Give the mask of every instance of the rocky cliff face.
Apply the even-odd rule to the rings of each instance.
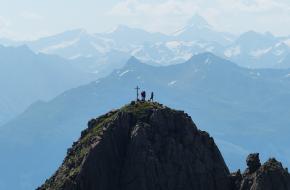
[[[247,165],[248,167],[242,175],[239,171],[235,173],[231,174],[232,182],[232,188],[236,190],[290,190],[290,176],[288,172],[288,169],[284,169],[281,163],[276,160],[277,159],[272,158],[262,165],[261,164],[259,158],[259,153],[250,154],[247,159]]]
[[[88,129],[82,132],[81,138],[68,150],[68,154],[60,168],[40,189],[87,190],[114,190],[118,189],[125,190],[153,190],[157,189],[172,190],[180,189],[185,190],[189,189],[204,190],[227,190],[229,186],[229,182],[228,178],[229,172],[227,167],[213,139],[205,132],[198,130],[188,115],[181,111],[176,111],[155,103],[136,103],[132,102],[132,105],[125,106],[119,110],[113,111],[99,118],[90,121]]]
[[[139,102],[132,102],[131,104],[90,121],[87,129],[83,131],[80,138],[68,151],[67,156],[61,166],[54,175],[37,189],[42,190],[137,190],[246,190],[271,189],[286,190],[290,189],[289,182],[289,173],[283,168],[281,164],[273,159],[261,166],[258,155],[250,155],[247,161],[249,167],[243,174],[239,172],[230,174],[226,165],[213,139],[206,132],[198,130],[190,117],[185,112],[173,110],[157,103]]]

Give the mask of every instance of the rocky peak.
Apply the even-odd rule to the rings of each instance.
[[[290,175],[288,172],[288,170],[283,168],[282,164],[273,158],[270,159],[262,165],[261,165],[258,153],[254,153],[249,155],[246,160],[248,167],[242,175],[239,171],[235,173],[231,174],[232,186],[232,190],[290,190]]]
[[[206,132],[198,130],[194,123],[188,115],[182,111],[173,110],[158,103],[140,102],[132,102],[131,104],[117,110],[112,111],[96,119],[92,119],[88,124],[88,128],[82,132],[80,139],[68,150],[68,154],[63,163],[56,173],[38,189],[51,189],[55,190],[59,189],[70,190],[113,190],[117,189],[128,190],[155,190],[164,189],[173,190],[177,189],[190,190],[194,189],[203,190],[225,190],[229,189],[228,169],[213,139]]]
[[[246,162],[248,167],[246,171],[246,173],[251,174],[255,172],[259,169],[261,165],[259,157],[259,153],[254,153],[252,154],[251,154],[247,157]]]
[[[194,15],[189,19],[187,23],[183,28],[179,30],[174,33],[175,36],[181,35],[185,35],[183,34],[188,33],[196,31],[210,30],[213,29],[211,25],[209,25],[207,21],[202,17],[198,15]]]
[[[287,170],[283,168],[282,164],[274,159],[269,159],[265,164],[261,165],[258,153],[250,154],[246,160],[248,167],[243,174],[239,170],[231,175],[212,137],[206,132],[199,130],[193,122],[190,116],[182,111],[173,110],[158,103],[134,101],[118,110],[113,110],[102,116],[92,119],[88,123],[88,128],[83,131],[80,137],[67,152],[67,155],[62,164],[53,176],[44,183],[38,190],[113,190],[117,189],[124,190],[174,190],[178,189],[189,190],[290,190],[290,176]]]

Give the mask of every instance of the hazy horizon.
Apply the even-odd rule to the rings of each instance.
[[[78,0],[72,2],[67,0],[56,1],[56,0],[41,2],[30,0],[24,2],[17,0],[12,0],[8,2],[1,1],[4,6],[0,6],[0,37],[18,40],[30,40],[55,34],[60,33],[64,31],[82,28],[86,30],[90,33],[97,33],[109,31],[120,25],[126,25],[130,27],[143,29],[152,32],[159,32],[169,34],[174,32],[186,25],[190,18],[196,14],[201,16],[218,31],[230,32],[237,35],[251,30],[263,33],[268,31],[277,36],[286,36],[290,35],[290,30],[285,28],[290,21],[290,16],[288,13],[290,9],[290,2],[285,0],[280,1],[270,0],[240,0],[236,1],[232,0],[216,0],[215,2],[196,0],[159,0],[155,1],[133,0],[124,0],[120,1],[114,0],[109,0],[104,2],[100,2],[89,0],[85,2]],[[151,22],[153,18],[155,22]]]

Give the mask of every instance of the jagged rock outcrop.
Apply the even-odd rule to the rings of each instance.
[[[288,172],[288,169],[284,169],[281,163],[276,160],[277,159],[272,158],[262,165],[261,165],[258,152],[254,154],[250,154],[247,159],[247,165],[248,167],[242,175],[239,171],[235,173],[231,174],[232,186],[232,190],[290,190],[290,176]]]
[[[56,190],[60,189],[65,190],[157,190],[230,190],[230,181],[228,169],[213,139],[205,132],[198,130],[194,123],[188,115],[181,111],[173,110],[156,103],[140,102],[141,103],[132,102],[131,104],[122,108],[90,121],[88,129],[82,132],[81,137],[68,151],[68,154],[63,163],[56,173],[39,188],[39,190]]]
[[[246,161],[248,168],[246,170],[244,175],[249,175],[257,171],[261,166],[260,160],[259,157],[259,153],[252,153],[254,154],[250,154],[247,158]]]

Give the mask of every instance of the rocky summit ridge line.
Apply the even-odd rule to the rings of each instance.
[[[82,132],[78,141],[70,148],[63,163],[56,173],[37,190],[137,190],[242,190],[290,190],[290,176],[287,169],[283,168],[282,164],[272,158],[261,166],[258,154],[250,154],[247,160],[248,167],[244,173],[238,172],[230,174],[222,156],[212,137],[206,132],[199,130],[193,122],[190,116],[184,112],[171,109],[158,103],[134,101],[120,109],[112,111],[96,119],[88,121],[88,128]]]

